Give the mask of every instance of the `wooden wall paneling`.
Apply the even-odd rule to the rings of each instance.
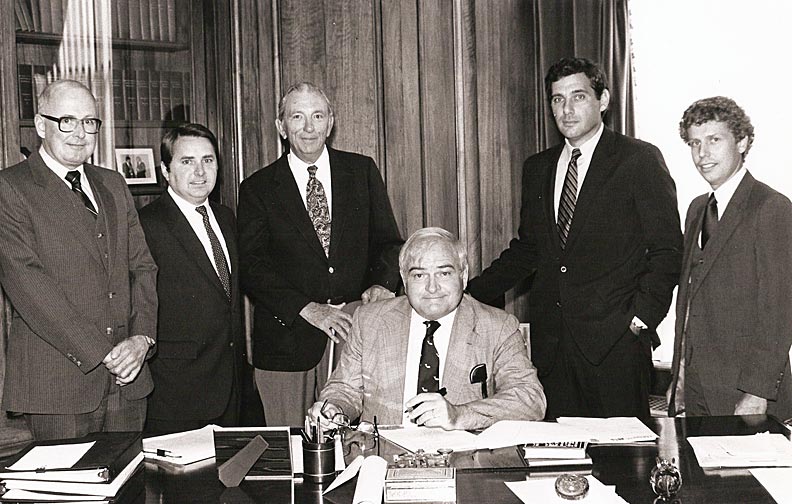
[[[404,238],[424,225],[422,163],[421,95],[419,91],[418,36],[418,9],[415,0],[381,1],[382,60],[384,144],[384,153],[386,169],[386,184],[397,223]]]
[[[453,3],[441,0],[420,0],[418,12],[419,44],[418,48],[420,76],[419,89],[421,100],[421,118],[423,169],[423,183],[425,214],[425,226],[441,226],[457,235],[459,231],[457,201],[457,172],[455,116],[453,24]]]
[[[335,95],[334,90],[326,87],[327,49],[325,28],[327,23],[325,3],[321,0],[280,0],[278,9],[280,32],[281,75],[282,81],[280,94],[297,82],[310,81],[324,89],[332,101]]]
[[[480,174],[478,101],[475,0],[454,0],[454,27],[455,111],[457,146],[456,145],[459,229],[459,239],[467,246],[469,271],[473,275],[481,270],[481,249]]]

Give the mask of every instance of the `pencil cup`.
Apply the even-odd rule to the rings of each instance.
[[[324,483],[332,481],[336,477],[335,466],[335,440],[331,439],[324,443],[312,443],[304,441],[302,443],[303,453],[304,481],[311,483]]]

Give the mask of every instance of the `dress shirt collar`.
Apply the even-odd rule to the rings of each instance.
[[[322,152],[316,162],[312,163],[307,163],[290,151],[287,157],[290,168],[294,174],[299,173],[302,179],[303,175],[307,180],[307,168],[310,166],[317,166],[317,177],[319,177],[321,173],[330,173],[329,153],[325,144]]]
[[[571,158],[572,151],[578,148],[581,152],[581,156],[585,159],[587,164],[591,159],[601,136],[604,130],[604,123],[601,123],[595,135],[579,146],[577,147],[572,146],[568,139],[565,139],[565,155],[567,156],[567,160]]]
[[[717,189],[712,192],[714,192],[717,203],[719,219],[723,216],[725,211],[737,188],[747,172],[747,170],[743,164],[738,171]]]
[[[85,175],[84,167],[82,164],[76,168],[68,168],[56,160],[48,154],[42,145],[39,150],[39,153],[46,166],[51,170],[71,188],[71,185],[65,178],[68,172],[75,169],[81,173],[81,184],[86,184],[87,179]]]
[[[169,186],[167,190],[169,194],[184,215],[190,217],[197,215],[202,219],[195,209],[201,206],[205,206],[208,212],[212,211],[207,199],[199,205],[196,205],[188,201],[179,195]]]

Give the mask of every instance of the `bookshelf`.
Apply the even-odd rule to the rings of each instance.
[[[184,121],[206,122],[206,100],[196,103],[195,96],[206,97],[204,21],[204,5],[214,2],[185,0],[116,0],[112,2],[91,0],[12,0],[15,5],[15,62],[20,152],[33,152],[40,147],[33,120],[37,107],[37,96],[49,82],[63,78],[79,80],[88,86],[96,97],[103,124],[93,162],[102,166],[118,169],[115,153],[116,148],[153,149],[154,165],[149,173],[158,181],[159,143],[164,130]],[[153,194],[161,191],[161,183],[152,184],[150,178],[144,185],[128,179],[133,194]]]

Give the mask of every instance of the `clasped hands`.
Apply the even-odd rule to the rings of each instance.
[[[107,355],[103,360],[105,367],[116,377],[115,381],[117,385],[123,386],[128,384],[135,380],[143,365],[149,346],[147,338],[142,335],[135,335],[125,339],[116,345]]]
[[[299,315],[309,323],[321,330],[335,343],[339,343],[347,338],[351,326],[352,316],[341,310],[345,305],[344,303],[338,304],[322,304],[314,302],[310,302],[300,311]],[[389,298],[395,297],[394,293],[383,287],[378,285],[373,285],[361,294],[361,300],[363,304]]]

